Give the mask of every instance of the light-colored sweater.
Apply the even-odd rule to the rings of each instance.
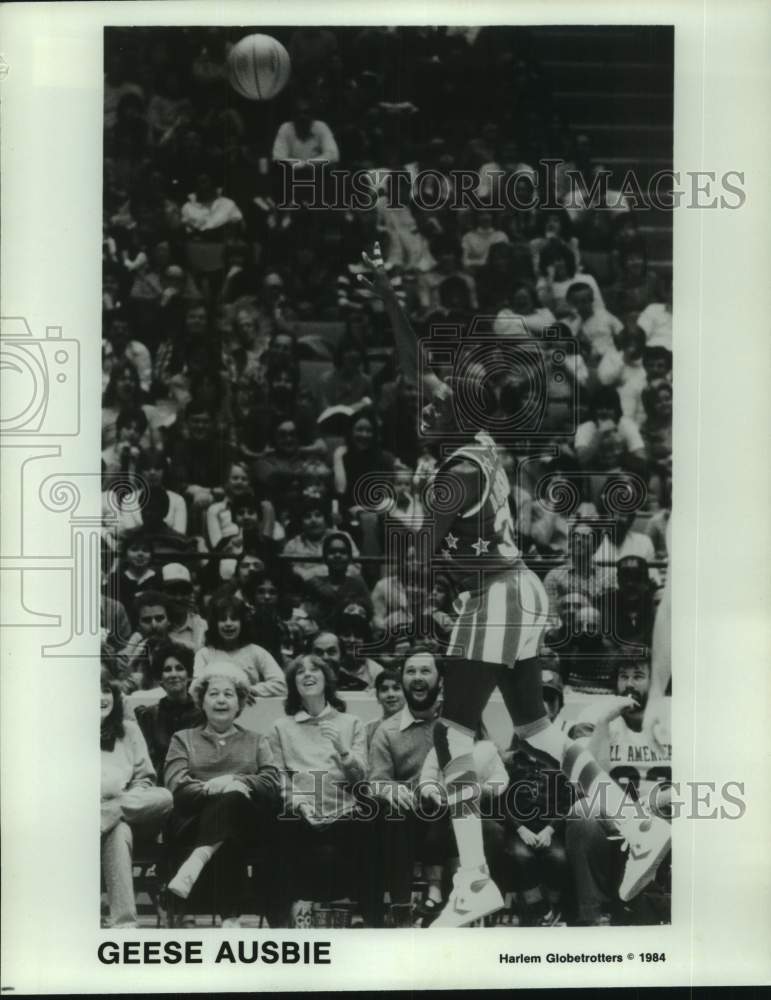
[[[313,717],[303,711],[278,719],[268,735],[275,761],[282,774],[284,800],[290,808],[296,809],[302,801],[308,804],[312,814],[307,820],[316,826],[328,823],[353,811],[355,800],[350,787],[352,783],[365,780],[367,772],[366,728],[359,718],[348,713],[342,713],[327,705],[319,716]],[[320,724],[327,719],[338,728],[343,746],[350,749],[350,756],[343,761],[338,757],[330,740],[321,733]]]
[[[284,696],[287,691],[285,678],[280,666],[269,652],[256,644],[248,644],[235,650],[227,651],[205,646],[196,653],[194,664],[194,677],[199,677],[212,662],[223,660],[230,660],[242,668],[246,674],[253,693],[259,697]]]
[[[244,729],[237,724],[229,734],[220,736],[203,726],[179,731],[172,736],[164,768],[164,783],[174,796],[175,805],[194,809],[207,797],[206,782],[212,778],[230,774],[246,785],[252,793],[274,798],[278,795],[278,775],[269,744],[265,737],[253,731]]]
[[[144,737],[137,723],[129,720],[124,720],[124,738],[116,739],[113,751],[101,750],[101,799],[117,798],[129,788],[152,787],[156,782],[156,773],[151,762]]]

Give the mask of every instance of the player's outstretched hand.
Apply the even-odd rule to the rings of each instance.
[[[358,275],[359,283],[381,298],[385,298],[392,294],[393,290],[385,268],[385,264],[383,259],[379,242],[375,242],[371,255],[366,252],[362,252],[362,261],[367,273]]]

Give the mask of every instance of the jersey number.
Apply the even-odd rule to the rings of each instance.
[[[634,801],[638,801],[641,776],[639,770],[631,766],[618,766],[611,769],[609,773],[610,777],[625,790],[630,789],[629,794]],[[671,768],[667,766],[649,768],[644,779],[652,783],[661,782],[671,784]]]

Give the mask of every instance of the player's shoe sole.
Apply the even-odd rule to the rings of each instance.
[[[431,924],[431,928],[440,927],[462,927],[480,920],[500,910],[504,905],[504,900],[496,884],[488,876],[469,880],[465,878],[461,881],[456,875],[455,885],[448,901],[441,913]]]
[[[637,896],[655,877],[659,866],[669,850],[671,843],[671,829],[668,823],[659,817],[651,817],[640,821],[633,837],[628,837],[628,855],[624,874],[619,891],[620,901],[628,902]]]

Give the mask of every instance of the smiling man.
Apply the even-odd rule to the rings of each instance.
[[[428,899],[433,901],[433,909],[437,914],[441,907],[441,872],[447,845],[447,835],[438,829],[447,825],[430,819],[417,808],[414,794],[425,759],[433,747],[441,683],[439,669],[433,653],[416,647],[404,661],[401,678],[405,706],[382,722],[373,735],[369,753],[369,775],[375,794],[386,806],[383,819],[387,865],[386,881],[391,897],[393,922],[398,926],[407,924],[410,917],[410,900],[413,865],[417,858],[427,865]]]
[[[671,781],[672,748],[669,743],[654,739],[643,729],[643,719],[650,689],[651,675],[650,665],[646,660],[625,658],[616,663],[616,697],[602,697],[587,708],[578,722],[582,733],[590,735],[587,747],[608,773],[614,784],[647,815],[663,817],[667,815],[669,803],[668,785]],[[613,922],[619,911],[619,891],[624,865],[623,846],[614,824],[597,816],[582,815],[571,819],[566,825],[566,846],[576,888],[578,923],[586,925],[604,925]]]

